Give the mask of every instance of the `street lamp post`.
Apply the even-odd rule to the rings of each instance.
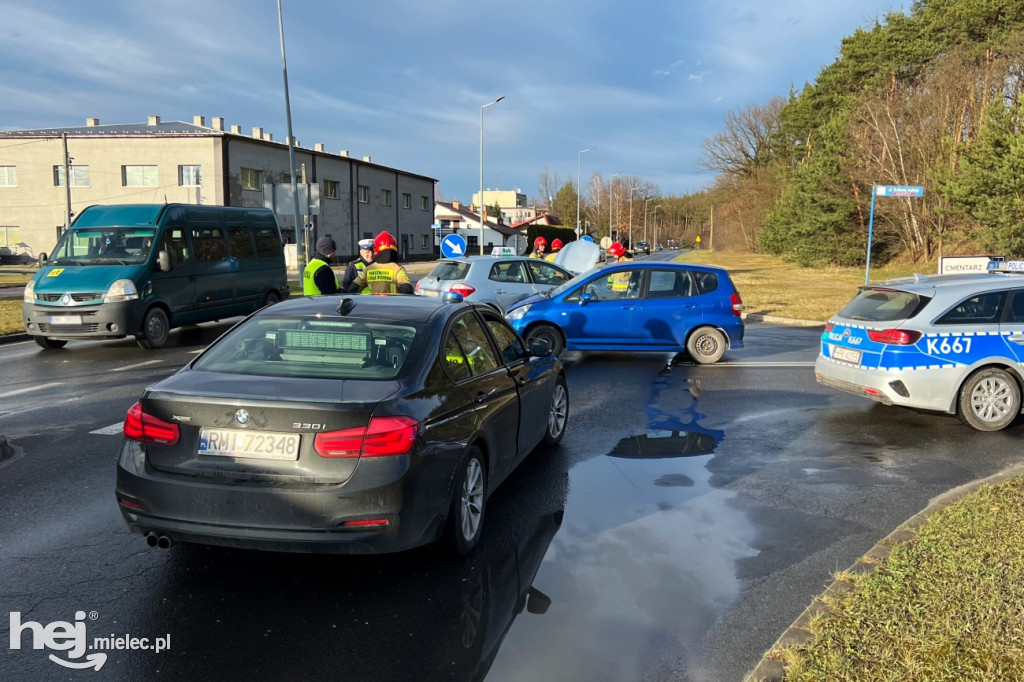
[[[650,198],[646,198],[644,204],[644,242],[647,242],[649,247],[647,225],[647,217],[648,215],[647,206]]]
[[[611,175],[609,179],[609,220],[608,235],[609,239],[612,239],[612,234],[613,214],[612,216],[614,194],[613,196],[613,178],[621,174],[621,171]]]
[[[506,96],[500,96],[493,101],[481,106],[480,109],[480,192],[479,197],[480,205],[479,209],[480,219],[479,254],[483,256],[484,226],[484,218],[485,206],[483,185],[484,169],[484,129],[483,125],[484,117],[484,109],[503,100]]]
[[[629,219],[629,248],[632,252],[633,247],[632,232],[632,212],[633,194],[635,190],[639,188],[639,186],[631,186],[630,189]]]
[[[657,215],[657,211],[660,205],[656,205],[653,212],[654,214],[653,222],[654,236],[653,240],[654,244],[658,244],[658,232]]]
[[[576,226],[576,238],[579,239],[581,230],[580,219],[580,205],[581,195],[580,176],[581,160],[582,154],[590,151],[596,148],[596,146],[578,151],[578,163],[577,184],[576,188],[577,192],[577,203]]]

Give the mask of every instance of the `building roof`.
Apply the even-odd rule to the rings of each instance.
[[[460,215],[464,218],[479,224],[480,218],[479,214],[472,211],[460,204],[458,208],[451,203],[437,201],[436,204],[456,214]],[[499,224],[488,219],[484,224],[485,227],[505,236],[511,236],[519,233],[519,231],[507,226]]]
[[[516,229],[524,227],[544,219],[547,219],[547,225],[552,226],[560,226],[561,222],[557,216],[546,213],[540,213],[532,218],[512,225],[511,227]]]

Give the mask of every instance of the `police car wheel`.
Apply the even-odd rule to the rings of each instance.
[[[144,348],[155,349],[163,347],[167,341],[169,333],[169,323],[166,313],[160,308],[151,308],[146,314],[143,322],[141,331],[136,335],[137,343]]]
[[[958,415],[965,424],[981,431],[997,431],[1009,426],[1021,412],[1021,391],[1014,377],[1004,370],[993,368],[987,368],[979,371],[969,377],[960,388],[958,406]]]
[[[716,329],[709,327],[701,327],[694,331],[687,340],[686,347],[692,358],[701,364],[712,364],[721,359],[726,349],[726,340],[723,334]]]

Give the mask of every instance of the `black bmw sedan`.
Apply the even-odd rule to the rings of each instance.
[[[569,399],[563,366],[541,341],[528,348],[500,314],[487,306],[408,296],[325,296],[290,300],[259,310],[234,327],[179,372],[147,388],[127,413],[117,473],[116,497],[126,524],[153,546],[167,547],[178,541],[283,551],[360,553],[393,552],[442,539],[454,553],[468,554],[480,540],[488,496],[535,447],[559,443],[567,427]]]

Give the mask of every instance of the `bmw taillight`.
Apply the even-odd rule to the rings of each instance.
[[[461,294],[465,298],[467,298],[476,291],[476,288],[470,285],[463,283],[459,283],[452,285],[449,289],[450,292]]]
[[[418,432],[419,423],[410,417],[373,417],[367,426],[328,432],[317,434],[314,443],[314,449],[320,456],[330,458],[391,456],[408,454],[412,449]]]
[[[730,300],[733,314],[740,318],[743,310],[743,304],[740,296],[737,292],[733,292],[730,296]]]
[[[912,330],[891,329],[881,330],[869,330],[867,332],[868,337],[874,342],[892,345],[914,345],[921,337],[923,332]]]
[[[162,420],[143,412],[141,403],[137,402],[128,410],[122,430],[126,438],[150,444],[172,446],[178,443],[180,435],[178,425],[173,423]]]

